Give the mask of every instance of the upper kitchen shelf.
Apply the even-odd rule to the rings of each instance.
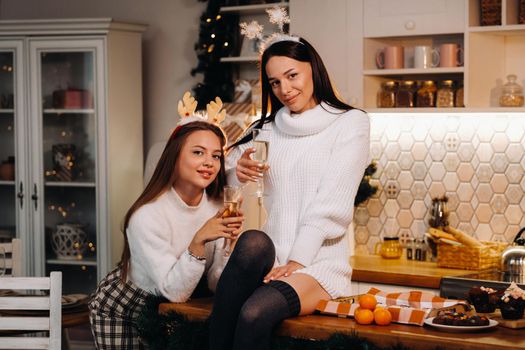
[[[288,2],[277,2],[275,3],[259,4],[251,5],[227,6],[219,8],[221,13],[225,13],[244,15],[254,15],[264,13],[265,9],[271,8],[275,6],[288,7]]]

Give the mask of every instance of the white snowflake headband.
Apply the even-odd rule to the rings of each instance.
[[[259,53],[261,54],[274,43],[284,41],[292,41],[300,43],[300,37],[290,35],[284,32],[284,24],[290,24],[290,19],[285,8],[277,6],[274,7],[266,10],[269,16],[269,22],[278,25],[279,31],[272,34],[265,38],[263,35],[263,26],[254,20],[249,23],[244,22],[240,24],[242,35],[251,40],[256,39],[260,41],[259,48]]]
[[[177,127],[193,122],[198,121],[214,124],[218,126],[225,118],[226,114],[226,110],[221,110],[223,106],[222,100],[217,96],[214,101],[212,101],[206,105],[206,113],[201,113],[200,111],[196,111],[197,104],[198,104],[194,97],[189,92],[185,92],[183,99],[178,101],[178,112],[181,118],[177,125]]]

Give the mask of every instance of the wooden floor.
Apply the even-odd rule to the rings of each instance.
[[[499,326],[493,329],[478,333],[451,333],[439,331],[431,328],[408,325],[392,324],[388,326],[366,325],[359,325],[353,319],[324,315],[311,315],[286,319],[276,331],[277,335],[309,339],[326,339],[336,332],[350,334],[354,329],[361,336],[380,346],[392,346],[400,343],[413,350],[433,349],[440,346],[448,350],[488,350],[499,349],[510,350],[525,349],[525,335],[522,329],[510,329]],[[186,315],[189,320],[205,320],[211,312],[212,299],[197,299],[184,303],[165,303],[159,305],[159,313],[174,311]]]

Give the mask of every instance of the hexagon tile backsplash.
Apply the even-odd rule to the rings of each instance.
[[[375,244],[384,236],[395,235],[402,237],[422,237],[428,228],[429,209],[433,198],[446,194],[449,198],[450,224],[484,241],[500,241],[511,242],[521,226],[525,226],[525,113],[496,113],[492,114],[450,113],[393,114],[373,113],[371,117],[371,158],[377,162],[377,171],[370,182],[378,187],[377,194],[356,208],[354,215],[355,249],[356,255],[373,253]]]

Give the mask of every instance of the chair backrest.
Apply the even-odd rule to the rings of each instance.
[[[4,275],[17,277],[22,275],[22,268],[21,245],[21,240],[15,238],[9,243],[0,243],[0,276]]]
[[[0,349],[61,349],[61,317],[62,272],[51,272],[49,277],[0,277]],[[49,332],[49,337],[34,337],[10,336],[14,333],[33,332],[41,332],[43,331]],[[29,293],[22,295],[15,293],[21,290]],[[40,291],[50,291],[44,294]]]

